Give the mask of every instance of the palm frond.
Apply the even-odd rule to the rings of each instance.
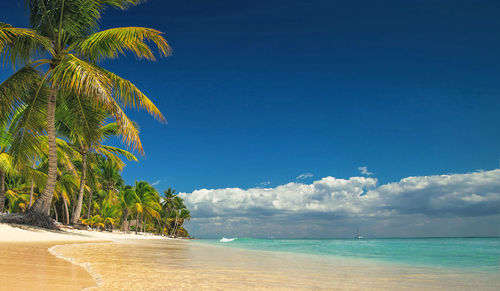
[[[16,108],[29,102],[33,95],[41,84],[42,78],[37,70],[30,66],[25,66],[17,71],[6,80],[0,84],[0,124],[4,123],[16,113]]]
[[[0,153],[0,170],[8,174],[13,174],[16,172],[16,168],[14,165],[12,156],[6,153]]]
[[[126,160],[138,161],[136,157],[131,153],[123,149],[117,147],[102,145],[100,147],[96,148],[96,152],[105,156],[110,160],[114,162],[119,168],[120,170],[123,169],[124,165],[125,165],[122,161],[117,155],[118,154],[122,155],[128,159]]]
[[[25,28],[17,28],[5,23],[0,22],[0,54],[3,60],[9,59],[13,67],[18,61],[25,62],[29,62],[32,56],[44,51],[48,51],[49,53],[53,53],[53,48],[50,39],[38,34],[34,30]]]
[[[115,74],[106,70],[101,69],[113,83],[114,93],[118,100],[124,104],[125,106],[129,106],[135,108],[144,108],[149,114],[153,116],[160,121],[165,122],[165,118],[160,111],[149,98],[138,89],[134,84],[127,80],[122,78]]]
[[[139,59],[144,58],[150,60],[156,59],[150,46],[146,42],[152,42],[157,46],[160,56],[166,56],[170,55],[172,50],[160,31],[154,29],[141,27],[119,27],[100,31],[89,36],[77,46],[77,52],[87,59],[96,62],[109,58],[113,59],[120,55],[125,55],[126,50],[134,53]]]
[[[46,120],[47,96],[48,94],[46,86],[44,86],[42,80],[35,88],[33,86],[27,93],[23,101],[25,105],[24,111],[16,123],[11,125],[13,140],[9,151],[16,160],[16,163],[26,163],[39,152],[39,144],[38,137],[42,134],[46,127]]]
[[[144,154],[144,149],[143,151],[142,143],[139,136],[139,130],[133,121],[132,122],[119,105],[114,99],[110,99],[111,103],[115,105],[112,109],[112,113],[120,129],[120,134],[122,137],[122,142],[126,144],[127,146],[132,148],[133,150],[137,150],[140,154]]]
[[[87,96],[100,104],[105,104],[109,102],[107,100],[112,99],[112,90],[113,84],[107,75],[100,70],[100,68],[92,64],[82,60],[71,54],[68,54],[66,58],[57,66],[52,70],[52,82],[57,83],[64,94],[74,94],[78,96]]]

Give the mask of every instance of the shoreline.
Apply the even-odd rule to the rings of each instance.
[[[57,253],[56,249],[63,246],[68,245],[66,244],[58,244],[48,248],[48,252],[55,257],[59,259],[64,260],[72,264],[80,267],[86,271],[92,278],[95,282],[95,285],[82,288],[81,290],[90,290],[98,288],[102,285],[103,281],[103,280],[100,274],[92,269],[92,264],[87,262],[85,263],[78,263],[75,259],[61,255],[61,254]],[[88,243],[83,242],[85,243],[75,243],[78,244],[91,244],[93,243],[87,242]],[[106,243],[104,242],[95,242],[98,243]],[[115,242],[107,242],[110,243],[117,243]]]

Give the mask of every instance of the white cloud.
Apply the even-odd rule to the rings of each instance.
[[[244,216],[248,214],[263,215],[275,214],[279,212],[333,212],[337,211],[354,212],[359,212],[365,200],[372,199],[361,195],[367,189],[376,185],[377,180],[373,178],[359,177],[353,177],[347,180],[330,177],[326,177],[311,184],[290,183],[272,188],[251,188],[246,190],[239,188],[209,189],[200,189],[189,194],[185,193],[180,194],[185,200],[187,205],[197,213],[206,216],[224,215],[233,216],[237,213]]]
[[[259,183],[261,186],[268,186],[272,183],[269,181],[266,181]]]
[[[409,177],[403,179],[398,182],[385,184],[367,193],[366,196],[370,196],[377,200],[381,208],[389,210],[394,210],[400,213],[421,213],[429,215],[441,215],[448,214],[472,216],[493,214],[500,212],[500,170],[493,170],[491,171],[483,171],[464,174],[438,175],[431,176]]]
[[[153,186],[157,186],[156,185],[160,184],[161,180],[158,180],[150,184]]]
[[[313,177],[314,175],[311,173],[304,173],[296,177],[296,180],[301,180]]]
[[[339,235],[351,232],[358,224],[352,225],[353,221],[362,222],[374,233],[405,234],[411,235],[411,229],[415,229],[416,234],[439,233],[437,229],[457,236],[467,226],[471,234],[475,234],[474,223],[481,220],[494,221],[492,217],[500,215],[500,170],[493,170],[461,174],[408,177],[396,182],[384,184],[377,187],[377,179],[369,177],[352,177],[348,179],[325,177],[308,184],[294,182],[271,188],[249,188],[200,189],[189,193],[179,193],[191,210],[193,218],[191,225],[194,229],[206,235],[210,229],[219,234],[225,231],[242,235],[260,235],[264,234],[290,237],[323,234]],[[481,225],[482,233],[491,234],[499,228],[491,225]],[[225,222],[215,228],[214,223]],[[454,222],[456,228],[450,228]]]
[[[358,169],[362,175],[366,175],[368,176],[373,175],[373,172],[369,172],[366,166],[362,166],[358,167]]]

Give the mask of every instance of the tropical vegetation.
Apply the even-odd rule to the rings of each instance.
[[[0,212],[21,213],[16,216],[19,222],[51,228],[50,217],[64,224],[80,225],[84,224],[91,228],[104,230],[145,231],[171,235],[188,235],[182,225],[191,218],[181,198],[170,187],[162,197],[153,186],[143,180],[126,186],[120,174],[125,165],[124,160],[137,161],[136,154],[144,155],[137,124],[126,115],[125,107],[144,109],[161,122],[165,120],[159,109],[133,83],[101,67],[102,61],[130,53],[139,58],[155,61],[154,45],[159,56],[168,56],[172,50],[160,31],[142,27],[120,27],[99,31],[99,22],[106,8],[126,9],[144,1],[138,0],[26,0],[26,6],[29,12],[30,28],[19,28],[0,22],[0,53],[3,60],[14,68],[14,73],[0,84]],[[125,149],[104,144],[109,137],[120,137]]]

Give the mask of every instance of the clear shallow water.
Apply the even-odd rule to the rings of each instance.
[[[308,239],[279,240],[267,239],[238,238],[229,242],[221,242],[217,240],[200,240],[200,242],[219,245],[256,250],[276,251],[318,255],[337,256],[351,258],[377,260],[387,262],[407,264],[414,266],[422,266],[475,269],[485,271],[500,272],[500,238],[398,238],[376,239],[322,239],[318,240]]]
[[[299,253],[295,251],[262,251],[262,244],[285,245],[296,244],[292,249],[299,247],[303,250],[310,248],[313,241],[309,240],[305,243],[298,240],[288,241],[252,241],[253,245],[260,245],[259,249],[232,247],[212,241],[144,240],[128,240],[118,243],[95,243],[62,245],[51,248],[51,253],[85,267],[98,281],[98,290],[283,290],[456,290],[500,290],[500,278],[497,272],[465,269],[426,267],[418,267],[411,264],[380,263],[380,260],[353,259],[349,256],[341,257],[337,255],[311,255],[306,252]],[[313,242],[324,245],[325,241]],[[327,240],[339,242],[343,240]],[[317,254],[318,248],[313,248]],[[252,242],[247,240],[246,245]]]

